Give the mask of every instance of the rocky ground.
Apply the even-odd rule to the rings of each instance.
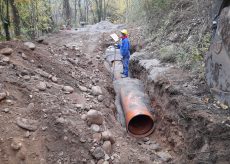
[[[150,136],[140,139],[131,137],[116,119],[115,94],[112,83],[112,79],[104,65],[104,52],[109,43],[109,34],[123,26],[108,24],[109,28],[105,22],[76,31],[63,31],[38,40],[35,44],[29,42],[13,41],[0,43],[0,164],[57,164],[77,164],[84,163],[88,164],[129,163],[159,164],[168,163],[228,163],[229,159],[230,117],[228,107],[215,101],[210,94],[204,81],[197,75],[182,70],[172,64],[165,64],[149,57],[148,52],[136,43],[134,51],[141,51],[135,53],[132,58],[131,67],[132,76],[143,81],[146,91],[149,97],[157,119],[155,132]],[[130,38],[137,37],[138,29],[132,29]]]
[[[153,139],[148,138],[138,139],[130,137],[115,118],[114,92],[111,77],[104,67],[103,53],[108,37],[104,28],[102,26],[103,32],[97,29],[100,25],[96,24],[97,30],[92,29],[77,31],[62,31],[57,34],[52,35],[44,39],[40,39],[34,44],[30,42],[14,41],[0,43],[0,125],[0,164],[49,164],[53,163],[64,164],[95,163],[99,164],[116,163],[164,163],[168,161],[173,161],[175,157],[169,153],[167,146],[162,146]]]

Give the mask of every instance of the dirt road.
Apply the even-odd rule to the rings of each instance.
[[[8,47],[14,51],[6,55],[0,55],[1,62],[0,71],[0,161],[1,164],[45,164],[58,163],[62,164],[97,163],[150,163],[171,160],[172,156],[167,151],[163,151],[159,144],[154,141],[147,138],[140,140],[128,136],[124,128],[117,122],[115,117],[114,94],[111,78],[104,67],[104,61],[103,56],[106,32],[96,30],[92,31],[63,31],[48,37],[41,43],[36,43],[36,47],[34,51],[20,41],[5,42],[0,44],[0,49]],[[155,157],[158,152],[159,156]]]

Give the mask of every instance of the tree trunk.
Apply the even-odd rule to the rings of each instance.
[[[89,18],[88,14],[89,16],[89,4],[88,0],[86,0],[86,22],[90,21],[88,20]]]
[[[71,10],[69,0],[63,0],[63,14],[65,18],[67,26],[70,26],[71,24]]]
[[[31,38],[34,39],[35,39],[36,35],[36,19],[35,21],[36,17],[36,12],[35,7],[34,0],[31,0],[31,30],[30,28],[31,32]]]
[[[107,0],[107,2],[106,4],[106,0],[104,0],[104,21],[106,19],[107,15],[107,9],[109,5],[110,0]]]
[[[74,17],[75,29],[77,26],[77,0],[75,0],[74,3]]]
[[[19,12],[17,8],[14,0],[9,0],[10,6],[11,4],[13,18],[14,28],[15,36],[18,37],[19,37],[21,33],[20,32],[20,28],[21,30],[20,25],[20,19]]]
[[[94,10],[91,9],[92,14],[93,18],[93,22],[96,23],[97,21],[97,16],[95,14]]]
[[[78,2],[79,14],[80,14],[79,17],[80,22],[83,21],[83,18],[81,6],[81,0],[78,0]]]
[[[106,0],[103,0],[104,5],[102,6],[104,7],[103,14],[103,20],[107,19],[106,18]]]
[[[102,11],[103,13],[102,9],[103,7],[102,0],[95,0],[97,9],[98,22],[100,22],[102,19]]]
[[[9,28],[10,24],[9,9],[9,4],[8,0],[4,0],[6,5],[6,16],[2,16],[3,27],[5,32],[6,40],[10,40],[11,39],[10,34]]]
[[[9,40],[11,39],[9,29],[9,21],[6,19],[4,19],[3,22],[3,27],[5,32],[6,40],[10,41]]]
[[[99,22],[102,20],[103,16],[103,1],[101,0],[99,0],[100,4],[99,2],[100,6],[100,15],[99,18],[100,16]]]
[[[129,0],[126,0],[126,20],[125,20],[127,24],[128,20],[128,16],[129,12],[128,14],[129,8]]]

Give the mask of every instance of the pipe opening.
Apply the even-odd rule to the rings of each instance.
[[[131,119],[128,125],[128,131],[133,134],[136,135],[143,135],[150,132],[151,131],[152,131],[154,124],[153,120],[150,116],[144,115],[139,115]]]

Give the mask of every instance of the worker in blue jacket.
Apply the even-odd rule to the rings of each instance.
[[[120,52],[123,58],[122,60],[123,66],[123,72],[121,74],[123,75],[120,77],[124,78],[128,77],[129,67],[130,51],[130,43],[128,37],[128,33],[126,29],[123,29],[121,32],[121,43],[116,46],[120,49]]]

